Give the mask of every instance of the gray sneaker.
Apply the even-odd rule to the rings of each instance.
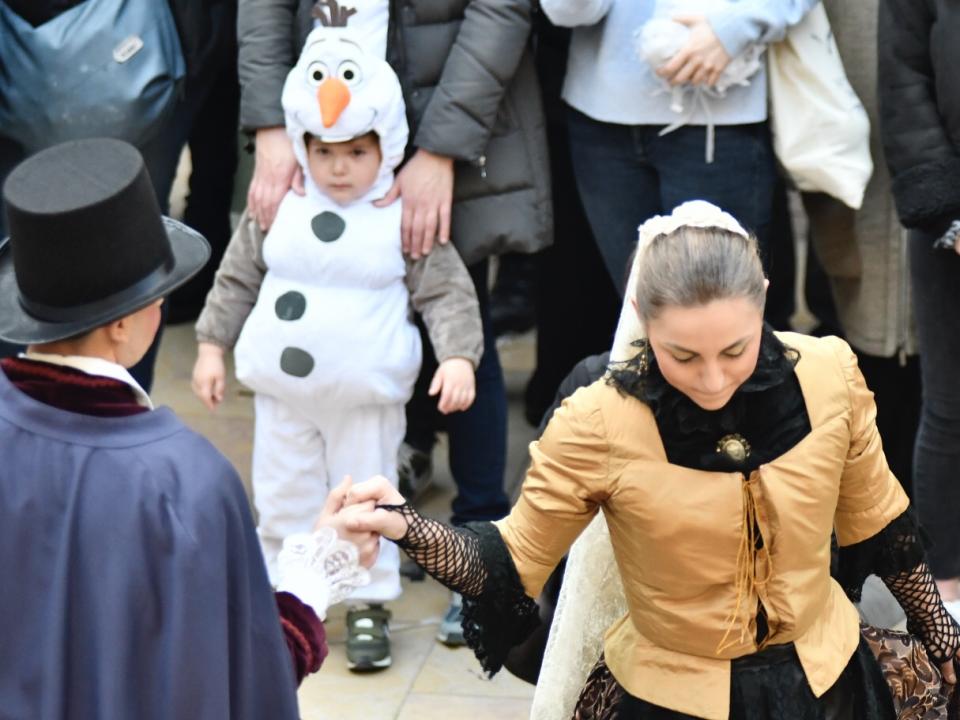
[[[466,645],[463,633],[462,624],[462,598],[460,594],[454,593],[449,607],[442,621],[441,621],[437,638],[442,643],[451,647],[457,647]]]
[[[368,606],[348,610],[346,621],[347,625],[347,656],[348,668],[353,671],[370,671],[388,668],[392,663],[388,622],[392,614],[381,605],[372,603]]]
[[[398,453],[398,483],[400,493],[409,501],[417,500],[431,487],[433,479],[432,455],[416,449],[406,443],[402,443]]]

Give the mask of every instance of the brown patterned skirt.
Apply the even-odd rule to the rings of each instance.
[[[863,626],[860,647],[835,685],[821,698],[815,698],[807,685],[792,645],[775,647],[764,652],[768,662],[758,662],[760,656],[753,656],[748,663],[733,662],[731,688],[731,720],[934,720],[958,720],[956,689],[942,684],[939,669],[929,659],[922,645],[909,634]],[[688,720],[691,716],[655,706],[628,695],[612,675],[602,656],[586,681],[575,710],[574,720]]]

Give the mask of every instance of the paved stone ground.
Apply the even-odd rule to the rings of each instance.
[[[302,720],[446,720],[466,718],[473,720],[522,720],[528,716],[533,687],[502,671],[493,681],[486,679],[469,649],[448,649],[435,641],[436,629],[449,601],[449,593],[434,581],[410,582],[405,579],[404,595],[390,607],[393,612],[392,633],[393,667],[377,674],[357,675],[346,670],[344,611],[342,607],[332,608],[326,625],[331,652],[320,672],[307,680],[299,690]],[[161,347],[153,396],[157,404],[170,405],[187,423],[207,437],[235,464],[249,489],[250,457],[253,427],[251,395],[234,381],[228,382],[225,403],[212,415],[193,396],[188,384],[196,351],[191,326],[168,327]],[[504,343],[501,354],[510,396],[509,441],[507,484],[511,490],[517,486],[527,463],[527,444],[534,435],[521,416],[522,389],[533,362],[533,338],[527,335]],[[444,444],[435,453],[436,489],[422,503],[427,515],[447,519],[454,488],[446,468]]]

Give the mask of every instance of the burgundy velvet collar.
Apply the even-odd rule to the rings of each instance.
[[[138,404],[133,389],[121,381],[100,376],[89,375],[73,368],[20,358],[0,359],[0,368],[16,388],[37,401],[70,412],[100,417],[125,417],[149,411],[147,407]]]

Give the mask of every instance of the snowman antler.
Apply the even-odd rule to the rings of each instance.
[[[328,27],[346,27],[349,17],[355,15],[357,11],[355,8],[341,7],[336,0],[318,0],[314,5],[312,13],[314,17],[318,19],[323,26]],[[330,12],[328,16],[324,9]]]

